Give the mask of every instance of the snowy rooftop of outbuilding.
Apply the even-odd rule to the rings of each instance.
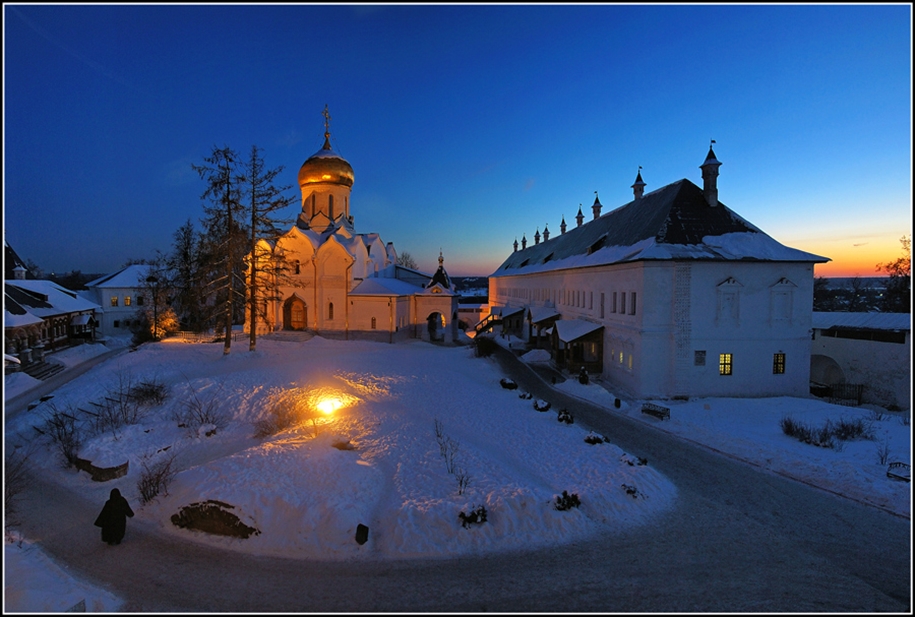
[[[114,273],[100,277],[86,284],[87,287],[112,288],[136,288],[142,285],[145,280],[149,275],[151,267],[149,264],[132,264]]]
[[[559,320],[555,322],[554,326],[560,341],[566,343],[574,341],[588,334],[604,327],[603,325],[580,319],[573,319],[571,320]]]
[[[571,268],[648,260],[704,260],[783,261],[824,263],[827,258],[784,246],[719,202],[717,207],[709,207],[702,189],[685,178],[659,189],[569,231],[511,254],[491,276],[498,277]]]
[[[812,316],[812,327],[818,329],[826,329],[838,327],[847,328],[857,328],[875,330],[890,330],[911,331],[911,313],[875,313],[853,312],[821,312],[813,311]]]
[[[100,309],[98,305],[78,296],[76,292],[69,290],[48,280],[16,280],[6,282],[7,296],[16,292],[9,288],[17,288],[27,293],[17,294],[16,301],[34,315],[42,318],[60,314]]]
[[[354,296],[379,295],[383,296],[398,295],[410,295],[423,292],[423,289],[407,282],[394,278],[375,277],[366,279],[349,292],[349,296]]]

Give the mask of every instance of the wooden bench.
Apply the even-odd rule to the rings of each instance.
[[[888,465],[887,472],[887,477],[894,479],[902,480],[910,483],[911,476],[909,464],[902,462],[893,462]]]
[[[670,409],[662,406],[649,403],[642,403],[641,412],[647,414],[654,416],[662,420],[670,420]]]

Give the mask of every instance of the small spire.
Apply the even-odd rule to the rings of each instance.
[[[593,219],[598,219],[601,213],[602,204],[600,204],[598,196],[597,191],[594,191],[595,195],[595,200],[592,206]]]
[[[543,239],[545,243],[549,238],[550,234],[550,233],[548,229],[547,224],[545,224],[545,228],[543,234]]]
[[[560,225],[560,229],[561,235],[565,233],[567,227],[566,223],[564,219],[564,214]]]
[[[638,167],[637,177],[634,183],[631,187],[633,190],[635,200],[641,199],[644,193],[644,188],[647,184],[642,180],[641,173],[642,166]]]
[[[324,111],[321,113],[324,117],[325,132],[324,134],[325,138],[325,142],[323,148],[325,150],[331,150],[331,147],[329,141],[330,134],[329,129],[329,125],[331,117],[329,113],[328,107],[326,103]]]
[[[577,226],[579,227],[583,224],[583,220],[584,216],[582,213],[581,208],[581,204],[579,204],[579,207],[578,212],[576,216]]]
[[[442,250],[440,247],[440,254],[438,260],[440,269],[442,266],[443,268],[443,257]]]

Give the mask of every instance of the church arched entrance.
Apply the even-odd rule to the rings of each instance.
[[[283,313],[283,328],[286,330],[305,330],[307,326],[307,306],[299,297],[293,296],[284,302]]]
[[[430,341],[437,342],[445,341],[445,318],[440,312],[432,312],[427,318],[427,331]]]
[[[841,383],[845,383],[846,379],[844,372],[837,362],[832,358],[824,355],[812,354],[811,361],[810,380],[817,383],[825,385],[832,385]]]

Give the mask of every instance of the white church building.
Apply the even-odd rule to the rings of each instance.
[[[329,113],[325,109],[325,139],[323,147],[304,162],[298,172],[302,209],[294,226],[273,244],[261,242],[259,254],[269,254],[272,261],[282,254],[287,268],[284,277],[266,281],[274,270],[273,264],[257,264],[261,279],[277,289],[277,294],[264,294],[257,331],[265,333],[282,330],[306,331],[330,338],[355,338],[392,342],[409,339],[449,342],[457,341],[458,297],[439,254],[439,269],[432,275],[398,265],[394,243],[385,244],[377,233],[356,233],[350,200],[355,175],[352,166],[330,147]]]
[[[702,169],[703,188],[684,178],[646,194],[640,171],[633,186],[634,200],[605,214],[597,197],[592,207],[593,219],[585,223],[579,209],[576,227],[567,231],[564,219],[560,235],[536,234],[533,246],[523,241],[489,278],[490,323],[500,323],[503,330],[551,351],[553,363],[576,374],[582,367],[621,393],[640,398],[808,396],[811,364],[814,264],[828,262],[828,258],[785,247],[718,201],[717,178],[720,164],[711,146]]]

